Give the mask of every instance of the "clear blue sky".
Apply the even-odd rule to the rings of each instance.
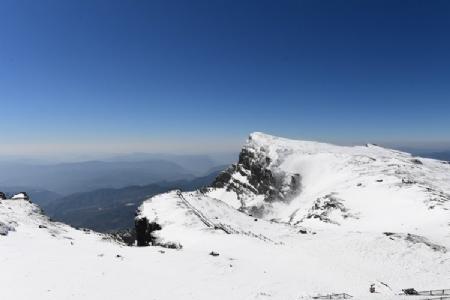
[[[139,1],[86,0],[68,1],[2,0],[0,4],[0,103],[3,152],[14,152],[21,143],[35,144],[30,149],[95,150],[124,145],[123,151],[163,151],[167,148],[204,152],[230,149],[242,142],[249,132],[262,131],[283,136],[343,143],[370,141],[427,144],[438,143],[450,145],[450,1],[228,1]]]

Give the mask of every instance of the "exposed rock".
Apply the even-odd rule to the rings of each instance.
[[[2,222],[0,222],[0,235],[4,236],[9,235],[7,234],[11,231],[15,231],[15,228],[12,226],[8,224],[6,224]]]
[[[422,161],[418,159],[414,158],[415,159],[411,159],[411,162],[415,164],[422,165],[423,165]]]
[[[264,203],[269,204],[277,201],[288,202],[301,191],[301,176],[297,173],[288,173],[282,170],[277,167],[277,162],[272,161],[268,154],[266,149],[257,147],[249,142],[240,152],[238,163],[231,166],[220,174],[215,180],[211,186],[215,188],[225,188],[229,191],[234,191],[237,195],[242,205],[240,210],[255,216],[263,216],[266,208]],[[250,200],[257,196],[262,196],[262,203],[256,205]],[[248,202],[252,202],[249,206]]]
[[[405,178],[402,178],[402,183],[405,184],[414,184],[417,183],[413,180]]]
[[[318,198],[314,203],[312,208],[308,212],[307,214],[299,223],[304,220],[314,218],[318,219],[324,222],[333,224],[340,225],[336,220],[331,219],[330,215],[334,212],[338,211],[343,219],[349,218],[353,218],[358,219],[358,217],[350,212],[343,204],[343,200],[336,197],[334,192],[323,197]]]
[[[131,229],[121,230],[109,233],[109,234],[113,240],[117,241],[117,242],[126,244],[128,246],[134,246],[136,241],[136,234],[135,227]]]
[[[411,243],[414,244],[423,244],[430,248],[434,251],[445,253],[447,252],[447,248],[441,245],[440,245],[433,243],[426,238],[422,236],[412,234],[408,233],[407,234],[399,233],[388,232],[384,232],[383,234],[389,237],[393,240],[397,239],[401,239]]]
[[[154,241],[153,244],[155,246],[159,246],[164,248],[173,249],[178,249],[178,250],[183,248],[183,247],[180,243],[176,242],[168,242]]]
[[[143,217],[144,218],[136,218],[135,221],[136,238],[137,242],[137,246],[147,246],[151,244],[155,241],[156,238],[152,235],[152,232],[157,230],[161,230],[161,226],[158,224],[154,222],[149,222],[147,218]]]
[[[0,192],[0,200],[5,200],[6,198],[6,194],[2,192]]]
[[[404,289],[402,290],[405,295],[419,295],[419,293],[413,288],[406,288],[408,289]]]

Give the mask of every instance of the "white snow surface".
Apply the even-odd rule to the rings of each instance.
[[[450,165],[436,160],[412,157],[408,154],[375,146],[344,147],[314,142],[288,140],[254,132],[245,146],[271,158],[269,169],[301,174],[301,191],[288,203],[267,203],[271,211],[260,220],[238,211],[242,203],[234,192],[221,189],[180,193],[175,191],[153,197],[143,203],[138,216],[159,224],[163,228],[153,233],[161,243],[176,242],[184,247],[179,250],[158,247],[127,247],[100,234],[77,230],[63,224],[51,222],[41,214],[37,206],[24,200],[0,200],[0,227],[15,228],[0,236],[0,299],[225,299],[309,299],[313,296],[344,292],[353,295],[354,299],[403,299],[400,289],[413,287],[419,290],[450,288],[450,188]],[[376,284],[377,294],[369,294],[369,285]],[[263,202],[260,194],[245,200]],[[233,176],[233,180],[248,180],[241,174]],[[208,255],[212,250],[220,256]]]
[[[19,193],[14,195],[10,198],[14,200],[19,199],[26,199],[27,196],[23,193]]]

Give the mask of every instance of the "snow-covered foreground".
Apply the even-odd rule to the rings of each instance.
[[[24,200],[0,200],[0,246],[0,299],[159,299],[308,299],[319,294],[348,293],[356,299],[401,299],[409,297],[397,295],[402,289],[412,287],[421,290],[450,288],[450,192],[450,165],[434,160],[413,158],[407,154],[370,145],[366,147],[341,147],[310,142],[293,141],[254,133],[243,150],[238,165],[231,168],[210,188],[200,191],[181,193],[176,191],[154,197],[143,203],[138,217],[158,224],[162,229],[151,232],[154,244],[164,245],[181,244],[183,249],[168,249],[160,246],[144,247],[127,247],[97,233],[80,231],[59,223],[52,223],[42,216],[36,206]],[[375,284],[377,294],[368,293],[370,284]]]

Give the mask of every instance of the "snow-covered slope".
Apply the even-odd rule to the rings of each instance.
[[[419,290],[450,288],[450,165],[440,161],[412,157],[408,154],[371,145],[359,147],[342,147],[312,142],[295,141],[257,133],[251,135],[240,155],[238,163],[222,173],[210,188],[184,193],[175,191],[153,197],[142,204],[136,218],[136,226],[141,244],[152,244],[154,247],[126,247],[105,235],[77,230],[63,224],[50,222],[35,205],[23,199],[0,201],[0,299],[288,299],[310,299],[314,296],[345,292],[357,299],[404,299],[398,295],[402,289],[413,287]],[[377,294],[368,293],[370,284],[375,284]]]
[[[406,231],[420,234],[424,233],[444,237],[449,231],[448,223],[450,214],[450,164],[437,160],[413,157],[409,154],[372,145],[352,147],[343,147],[320,143],[288,140],[254,132],[244,148],[237,165],[231,167],[220,176],[213,185],[218,187],[207,192],[212,197],[220,199],[240,210],[251,212],[258,212],[261,217],[268,219],[275,219],[292,224],[323,228],[334,228],[339,227],[345,230],[382,231]],[[281,182],[285,192],[285,197],[271,197],[270,192],[277,189],[270,187],[269,192],[261,193],[255,188],[255,169],[261,173],[270,174],[273,182]],[[294,177],[298,184],[290,184]]]
[[[137,219],[156,224],[161,229],[150,232],[153,244],[179,244],[189,247],[201,247],[211,244],[219,251],[229,251],[229,244],[240,249],[233,254],[267,269],[284,269],[271,279],[282,287],[268,294],[280,299],[295,299],[295,293],[328,293],[344,291],[366,299],[377,296],[367,294],[370,283],[375,283],[385,299],[409,286],[415,286],[421,289],[442,288],[449,284],[450,266],[450,166],[447,162],[413,157],[409,154],[372,145],[353,147],[345,147],[313,142],[289,140],[254,132],[243,148],[238,163],[222,173],[210,188],[188,193],[173,192],[157,196],[143,203]],[[264,255],[265,250],[272,254],[268,257]]]

